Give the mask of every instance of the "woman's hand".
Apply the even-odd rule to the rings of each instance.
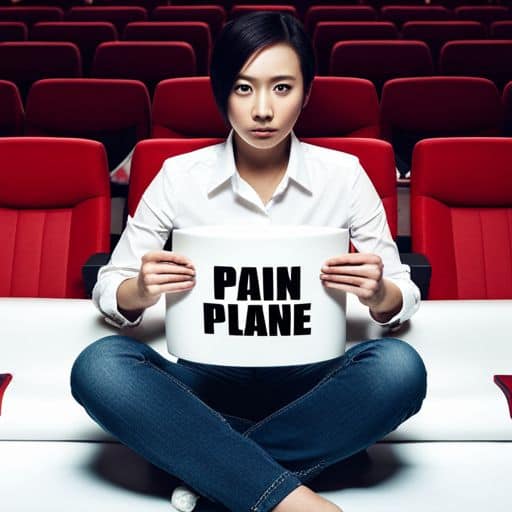
[[[141,267],[137,276],[123,281],[117,289],[117,300],[119,311],[128,319],[135,320],[143,310],[157,303],[162,293],[175,293],[191,289],[195,284],[195,269],[191,261],[186,257],[170,251],[154,251],[144,255],[141,260]]]
[[[154,251],[146,254],[142,257],[140,270],[137,279],[137,288],[138,294],[142,302],[151,305],[155,304],[159,299],[162,293],[175,293],[191,289],[195,284],[195,269],[191,261],[184,256],[170,251]]]
[[[321,270],[320,278],[326,287],[338,289],[355,294],[361,303],[369,307],[375,319],[381,322],[385,322],[397,313],[402,308],[402,297],[400,289],[392,282],[383,278],[383,265],[382,260],[378,255],[361,253],[348,253],[328,259]]]

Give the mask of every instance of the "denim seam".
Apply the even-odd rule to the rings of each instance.
[[[257,501],[251,508],[251,512],[257,512],[258,508],[262,501],[264,501],[270,493],[284,481],[287,476],[291,476],[291,473],[288,471],[286,471],[277,478],[274,481],[264,492]]]
[[[348,360],[344,364],[339,367],[334,369],[312,388],[308,392],[294,400],[285,406],[266,417],[243,433],[244,436],[247,436],[265,424],[269,421],[282,414],[297,403],[298,403],[306,398],[320,387],[326,383],[333,375],[345,368],[352,363],[354,358],[357,354]]]
[[[325,465],[326,461],[322,459],[319,463],[309,468],[293,472],[296,476],[306,476],[310,473],[314,472],[316,470],[321,468]]]
[[[184,390],[210,410],[213,414],[219,418],[225,423],[229,426],[229,422],[218,412],[203,401],[196,395],[195,395],[193,391],[180,381],[176,379],[171,375],[165,372],[146,358],[143,362],[163,375],[176,384]]]

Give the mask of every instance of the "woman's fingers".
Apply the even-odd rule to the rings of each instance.
[[[194,276],[187,275],[181,274],[149,274],[144,276],[144,283],[147,285],[159,284],[158,285],[169,283],[184,282],[188,282],[194,280]]]
[[[358,276],[365,278],[374,279],[380,279],[382,275],[382,269],[379,265],[375,264],[361,264],[363,265],[337,266],[325,266],[321,269],[324,274],[331,276],[341,275]]]
[[[195,270],[191,268],[179,265],[173,263],[161,262],[150,262],[143,264],[143,272],[150,274],[177,274],[195,276]]]
[[[152,251],[145,254],[142,258],[142,263],[152,262],[173,263],[180,265],[187,266],[190,268],[193,268],[193,262],[185,256],[171,251]]]

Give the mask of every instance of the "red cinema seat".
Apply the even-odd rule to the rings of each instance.
[[[157,83],[162,80],[175,77],[196,75],[196,59],[194,51],[191,45],[185,42],[127,41],[120,42],[109,42],[100,44],[96,50],[91,75],[100,78],[119,78],[140,80],[145,83],[151,96]]]
[[[401,31],[403,40],[419,40],[425,42],[429,47],[434,60],[437,61],[439,56],[440,50],[445,42],[453,40],[476,39],[482,39],[486,38],[486,31],[485,26],[478,22],[472,21],[411,21],[404,24]]]
[[[451,41],[447,43],[442,47],[440,57],[440,73],[447,75],[478,76],[487,78],[495,82],[495,83],[500,90],[508,81],[512,79],[512,40],[469,40],[467,41]]]
[[[427,45],[419,41],[391,41],[378,40],[374,41],[344,41],[336,43],[332,50],[330,64],[330,74],[337,76],[349,76],[369,79],[374,83],[379,94],[385,81],[394,78],[420,76],[428,76],[434,73],[431,54]]]
[[[490,28],[490,37],[496,39],[512,39],[512,21],[496,21],[491,23]]]
[[[394,6],[385,6],[381,8],[380,13],[382,19],[390,21],[400,27],[405,23],[409,21],[446,21],[453,20],[455,17],[452,11],[443,6],[438,5],[424,6],[414,6],[396,5]]]
[[[12,21],[14,22],[0,21],[0,42],[13,41],[24,41],[28,39],[28,30],[26,25],[22,22]]]
[[[145,21],[149,18],[145,8],[134,6],[84,6],[78,7],[72,7],[66,14],[66,21],[100,21],[113,23],[116,27],[118,34],[122,34],[127,23],[138,21]]]
[[[24,115],[23,106],[18,89],[14,83],[8,81],[0,80],[0,137],[21,135],[23,131],[23,125]]]
[[[298,18],[298,13],[296,7],[292,5],[272,4],[274,5],[257,4],[245,5],[237,4],[233,5],[229,13],[229,18],[233,19],[242,15],[257,11],[274,11],[281,12],[289,14]]]
[[[429,299],[512,299],[512,267],[511,263],[512,245],[512,138],[448,138],[443,139],[426,139],[417,144],[414,151],[411,184],[411,234],[413,251],[423,253],[430,261],[432,272],[429,294]]]
[[[106,148],[110,170],[114,170],[125,158],[139,140],[149,137],[150,121],[150,102],[147,90],[142,82],[133,80],[91,79],[53,79],[37,81],[32,87],[27,98],[26,109],[25,134],[35,136],[76,137],[93,139],[103,143]]]
[[[324,76],[314,76],[311,93],[308,103],[300,115],[295,126],[294,131],[298,137],[357,137],[380,138],[379,104],[375,87],[369,80],[355,78]]]
[[[209,25],[204,22],[161,22],[153,21],[151,22],[137,22],[129,23],[125,28],[123,39],[129,41],[185,41],[193,47],[196,57],[198,75],[209,75],[209,63],[212,45],[212,40]]]
[[[19,88],[22,98],[26,98],[30,85],[39,79],[50,78],[80,77],[82,73],[81,55],[78,48],[73,43],[63,42],[10,42],[0,43],[0,78],[15,82]]]
[[[9,7],[0,7],[0,21],[19,21],[24,23],[29,27],[34,24],[41,21],[61,21],[64,16],[64,12],[60,7],[42,6],[11,6]]]
[[[205,22],[209,25],[213,40],[216,37],[226,20],[226,10],[221,5],[195,5],[191,6],[187,5],[178,5],[174,6],[158,6],[151,12],[151,21],[200,21]]]
[[[128,215],[133,216],[136,210],[138,204],[145,190],[161,168],[165,159],[178,155],[190,152],[204,147],[223,142],[225,138],[198,138],[194,139],[155,139],[140,141],[135,148],[132,163],[129,188],[128,201]]]
[[[377,21],[377,12],[373,7],[364,5],[352,5],[350,6],[313,6],[309,7],[304,16],[304,27],[309,34],[313,35],[317,23],[321,21],[326,21],[330,22],[335,21]]]
[[[437,77],[400,78],[386,82],[383,89],[380,105],[381,109],[380,113],[384,138],[391,142],[395,150],[397,165],[401,175],[405,176],[411,168],[411,159],[414,146],[420,139],[436,137],[471,136],[502,136],[503,115],[500,94],[494,83],[486,79],[473,77]]]
[[[30,39],[34,41],[66,41],[74,43],[79,49],[81,54],[83,67],[85,76],[89,75],[96,47],[103,42],[114,41],[118,39],[117,31],[114,25],[108,22],[42,22],[34,25],[30,34]]]
[[[505,87],[503,91],[503,96],[502,96],[504,111],[504,134],[507,136],[512,136],[512,80]]]
[[[366,172],[373,184],[383,203],[392,237],[396,240],[398,231],[397,218],[397,214],[398,208],[395,167],[395,163],[392,146],[383,140],[360,138],[331,138],[327,137],[305,138],[300,137],[303,142],[309,143],[352,154],[357,156]]]
[[[216,104],[210,82],[210,77],[200,77],[178,78],[166,80],[159,83],[155,91],[152,108],[152,138],[226,138],[229,132],[229,127],[224,121]]]
[[[19,297],[86,298],[81,275],[81,267],[92,253],[109,251],[110,201],[106,159],[104,149],[96,140],[15,137],[0,139],[0,167],[5,171],[0,173],[0,234],[2,241],[2,250],[0,254],[0,296]]]
[[[327,75],[329,70],[329,61],[332,48],[336,42],[346,40],[373,40],[398,39],[399,34],[395,25],[390,22],[336,22],[318,22],[314,31],[313,38],[313,44],[316,54],[318,74],[323,75]]]
[[[135,6],[142,7],[147,9],[152,7],[158,0],[93,0],[93,5],[98,6],[120,6],[124,7],[129,6]]]
[[[455,8],[454,12],[457,18],[461,20],[469,20],[478,21],[487,24],[500,20],[509,20],[512,18],[510,10],[506,6],[490,5],[481,5],[479,6],[460,6]]]

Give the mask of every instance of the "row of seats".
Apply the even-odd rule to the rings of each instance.
[[[421,41],[367,40],[342,41],[335,43],[330,55],[329,76],[343,76],[365,78],[372,81],[380,94],[384,82],[392,78],[440,75],[478,76],[490,79],[501,89],[512,77],[512,40],[478,40],[450,41],[444,44],[441,50],[439,68],[436,73],[429,47]],[[144,81],[152,94],[157,83],[167,78],[189,76],[199,76],[195,49],[188,43],[183,41],[113,41],[99,44],[96,48],[89,76],[100,78],[124,78]],[[0,42],[0,79],[13,81],[18,85],[24,98],[32,82],[44,78],[82,77],[83,73],[80,50],[74,43],[62,42],[24,42]]]
[[[4,247],[0,255],[0,296],[63,297],[86,297],[81,275],[82,267],[92,254],[108,251],[110,201],[104,147],[98,142],[79,139],[44,138],[2,138],[0,142],[0,168],[11,171],[0,173],[0,233]],[[448,138],[423,140],[415,147],[411,185],[411,230],[413,250],[425,255],[431,263],[432,273],[428,299],[512,299],[512,268],[509,261],[512,248],[512,174],[509,169],[512,158],[512,138]],[[393,185],[393,158],[391,146],[387,142],[371,139],[348,139],[326,138],[305,141],[356,154],[366,169],[384,203],[389,220],[396,219],[396,189]],[[143,192],[166,158],[219,142],[219,139],[154,139],[140,142],[135,148],[128,200],[130,211],[134,211]],[[492,179],[489,179],[488,169],[492,169]]]
[[[166,79],[159,83],[151,105],[146,87],[140,81],[107,79],[47,79],[36,82],[31,88],[24,108],[15,84],[0,80],[0,135],[78,136],[100,140],[107,149],[110,169],[114,169],[128,154],[137,141],[147,138],[177,137],[182,138],[225,137],[228,131],[215,102],[208,77]],[[426,77],[395,79],[385,83],[380,103],[372,83],[364,79],[316,76],[313,82],[310,100],[298,119],[295,129],[296,135],[306,137],[358,137],[381,138],[393,144],[399,171],[404,177],[410,169],[413,146],[422,138],[455,136],[512,136],[512,82],[508,84],[501,97],[494,83],[485,79],[470,77]]]
[[[209,58],[212,47],[212,40],[209,26],[203,22],[129,22],[120,35],[114,24],[107,22],[38,22],[28,29],[25,23],[16,21],[6,22],[0,21],[0,42],[30,41],[61,41],[75,43],[80,51],[85,74],[89,74],[96,47],[103,42],[122,40],[127,41],[184,41],[190,43],[196,55],[197,75],[208,75]],[[417,40],[425,42],[429,47],[434,63],[438,60],[441,48],[447,42],[455,40],[512,39],[512,20],[493,22],[488,30],[483,23],[472,21],[425,21],[417,21],[405,22],[400,31],[394,23],[389,21],[351,22],[336,21],[332,22],[318,22],[311,40],[316,53],[318,74],[329,74],[329,62],[333,46],[339,41],[350,40]]]
[[[0,7],[0,20],[23,21],[30,25],[40,21],[109,21],[115,24],[120,32],[127,23],[135,21],[146,21],[150,19],[156,21],[203,21],[209,24],[214,37],[227,20],[255,10],[276,10],[289,13],[301,19],[294,5],[269,5],[235,5],[228,12],[221,5],[159,6],[149,13],[145,8],[136,6],[124,7],[105,7],[97,6],[75,7],[66,12],[57,7]],[[401,25],[407,21],[432,21],[467,20],[478,21],[489,24],[493,21],[512,19],[512,12],[507,6],[461,6],[452,10],[440,5],[418,6],[385,6],[379,10],[367,5],[357,5],[353,6],[310,6],[302,18],[306,30],[312,34],[318,21],[367,21],[386,20]]]
[[[97,46],[102,43],[116,41],[120,39],[116,26],[109,22],[39,22],[32,26],[29,31],[23,22],[0,22],[0,42],[15,41],[25,41],[68,42],[76,44],[81,53],[84,74],[89,75],[91,71],[92,63]],[[122,34],[122,39],[126,41],[184,41],[190,44],[194,51],[196,59],[196,71],[198,75],[207,75],[212,44],[211,34],[208,25],[203,22],[131,22],[126,25]]]

